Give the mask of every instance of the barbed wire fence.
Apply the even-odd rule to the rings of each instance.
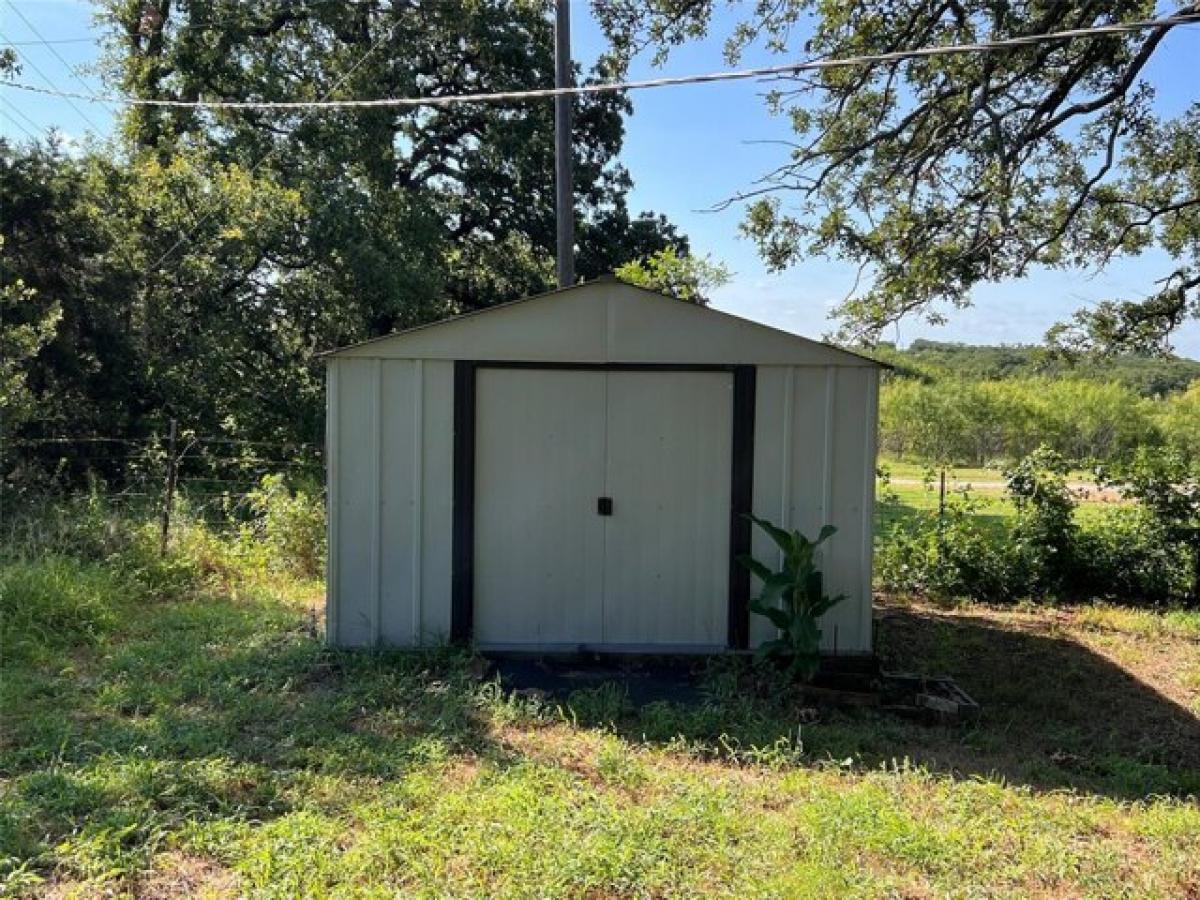
[[[248,514],[266,476],[279,475],[295,483],[305,483],[310,489],[323,492],[324,450],[320,444],[297,441],[246,440],[198,433],[171,419],[164,432],[141,438],[61,435],[15,438],[4,442],[10,478],[20,481],[27,477],[62,489],[78,491],[102,487],[106,502],[125,508],[141,508],[159,515],[161,549],[166,550],[173,516],[181,502],[190,516],[224,522]]]

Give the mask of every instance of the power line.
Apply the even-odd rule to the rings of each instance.
[[[37,46],[45,44],[65,44],[94,43],[100,38],[96,37],[62,38],[42,40],[26,41],[11,41],[0,43],[0,47],[6,47],[17,48],[25,46]]]
[[[87,94],[49,90],[17,82],[0,82],[0,86],[90,102],[122,104],[127,106],[222,110],[303,111],[451,106],[455,104],[515,101],[606,93],[789,75],[807,71],[837,69],[950,55],[996,52],[1050,42],[1128,33],[1200,23],[1200,12],[1132,22],[1097,26],[965,44],[946,45],[848,57],[809,60],[780,65],[710,73],[629,81],[608,81],[570,87],[416,97],[328,100],[328,95],[316,101],[260,101],[202,100],[190,101]]]
[[[31,132],[14,119],[11,118],[11,114],[15,114],[24,120],[31,127],[36,131],[48,130],[39,125],[15,105],[8,101],[5,106],[10,116],[10,121],[35,140],[39,140],[39,138],[30,133]]]
[[[75,101],[69,92],[60,91],[53,80],[23,51],[17,51],[23,60],[50,86],[50,90],[43,90],[42,93],[61,96],[92,129],[98,133],[102,131],[99,127]],[[0,31],[0,38],[6,39],[4,34]],[[15,84],[15,82],[0,82],[5,84],[10,83]]]
[[[73,66],[61,55],[57,49],[48,42],[34,24],[20,9],[12,0],[7,0],[8,5],[25,24],[31,33],[42,42],[42,43],[66,69],[71,76],[86,89],[90,91],[91,87],[75,70]],[[87,123],[98,133],[102,130],[81,110],[77,110]]]
[[[28,128],[15,119],[10,117],[9,119],[10,123],[24,133],[28,138],[36,143],[40,141],[40,137],[36,135]],[[13,108],[10,103],[9,106],[12,111],[16,111],[14,106]],[[23,116],[28,121],[32,121],[27,118]]]

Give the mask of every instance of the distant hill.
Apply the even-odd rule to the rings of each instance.
[[[927,380],[950,376],[976,380],[998,380],[1015,377],[1048,376],[1071,376],[1106,382],[1119,382],[1145,397],[1157,397],[1185,390],[1194,381],[1200,379],[1200,361],[1177,357],[1125,355],[1103,360],[1088,359],[1072,362],[1035,345],[974,345],[921,339],[914,341],[907,349],[899,350],[892,345],[880,345],[872,355],[895,366],[897,376]]]

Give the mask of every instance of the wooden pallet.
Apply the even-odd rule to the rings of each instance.
[[[902,713],[921,715],[940,722],[961,721],[971,721],[979,716],[981,709],[978,703],[965,692],[953,678],[942,676],[931,677],[913,673],[903,673],[882,671],[880,675],[884,697],[883,708]]]

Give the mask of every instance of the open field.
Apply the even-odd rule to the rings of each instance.
[[[1200,615],[1101,608],[1022,610],[885,605],[878,610],[880,654],[893,667],[954,675],[984,706],[978,724],[936,728],[868,711],[822,712],[818,723],[800,726],[803,698],[728,662],[711,668],[702,705],[629,707],[618,688],[587,691],[563,705],[510,695],[473,675],[469,658],[448,652],[420,655],[328,652],[320,645],[319,584],[243,572],[216,572],[190,588],[159,594],[131,583],[145,576],[69,559],[4,566],[5,583],[35,612],[40,590],[80,603],[77,632],[40,633],[32,612],[25,633],[9,630],[0,686],[5,722],[0,738],[0,875],[10,891],[57,896],[444,896],[1114,896],[1191,896],[1200,884]]]
[[[879,480],[877,488],[881,496],[885,490],[896,496],[897,506],[880,508],[881,522],[887,523],[919,511],[937,510],[939,503],[939,468],[932,468],[915,463],[892,459],[881,459],[880,466],[887,474],[887,480]],[[951,503],[967,491],[978,505],[977,515],[986,520],[1000,521],[1013,517],[1015,510],[1005,491],[1005,480],[1001,470],[988,468],[947,467],[947,498]],[[1094,520],[1122,501],[1115,491],[1097,486],[1093,473],[1080,470],[1068,473],[1068,484],[1079,503],[1076,514],[1080,521]]]

